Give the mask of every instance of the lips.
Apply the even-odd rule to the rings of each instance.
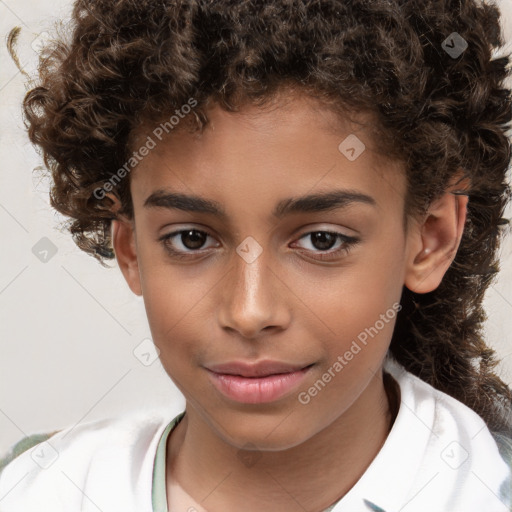
[[[220,364],[206,366],[207,369],[217,374],[239,376],[249,378],[258,378],[274,375],[293,373],[294,372],[299,371],[311,365],[312,364],[290,364],[277,361],[265,360],[255,363],[250,363],[241,361],[237,361]]]
[[[292,364],[275,361],[265,360],[257,363],[235,362],[206,366],[209,379],[217,390],[225,397],[233,401],[248,404],[264,404],[284,398],[292,393],[303,382],[313,365]]]

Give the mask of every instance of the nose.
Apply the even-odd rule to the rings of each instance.
[[[232,270],[227,273],[226,280],[222,286],[218,311],[218,319],[222,328],[229,331],[238,333],[245,338],[253,339],[273,331],[280,332],[288,326],[290,319],[289,305],[286,301],[286,286],[278,276],[278,272],[274,269],[269,257],[268,251],[264,250],[254,261],[248,262],[237,254],[235,255]]]

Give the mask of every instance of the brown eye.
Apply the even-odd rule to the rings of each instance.
[[[336,242],[338,237],[333,233],[322,231],[314,232],[308,235],[311,239],[312,244],[316,249],[323,250],[328,250],[332,248]]]
[[[306,243],[306,250],[301,252],[312,254],[313,259],[326,260],[339,258],[348,253],[352,246],[356,245],[359,241],[359,239],[354,237],[350,237],[341,233],[321,230],[307,233],[298,239],[301,240],[306,240],[310,244]],[[298,247],[304,249],[303,245]]]
[[[199,249],[204,243],[208,235],[206,233],[195,230],[189,230],[181,232],[180,242],[188,249]]]
[[[195,229],[186,229],[164,235],[159,239],[163,244],[167,251],[173,255],[181,255],[185,256],[188,254],[192,254],[199,251],[200,249],[204,249],[204,246],[208,238],[212,238],[207,232]]]

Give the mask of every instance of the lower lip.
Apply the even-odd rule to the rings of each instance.
[[[290,373],[272,375],[264,377],[253,378],[249,378],[236,375],[220,374],[207,370],[213,383],[219,391],[227,397],[238,402],[255,404],[272,402],[281,398],[297,387],[299,383],[303,381],[310,367]]]

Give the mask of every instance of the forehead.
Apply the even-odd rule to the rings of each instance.
[[[401,163],[389,159],[380,152],[374,140],[374,120],[370,114],[352,115],[352,119],[344,118],[320,102],[305,95],[291,95],[262,106],[247,104],[237,112],[227,112],[215,103],[208,104],[204,110],[209,120],[202,133],[187,131],[191,113],[173,131],[158,130],[158,124],[145,124],[134,137],[133,150],[143,146],[150,138],[152,149],[137,165],[131,175],[131,189],[135,208],[141,208],[146,198],[155,190],[166,189],[181,193],[199,195],[224,203],[243,206],[245,211],[250,204],[271,209],[279,199],[319,191],[344,188],[356,190],[375,197],[378,208],[403,207],[405,196],[405,175]]]

